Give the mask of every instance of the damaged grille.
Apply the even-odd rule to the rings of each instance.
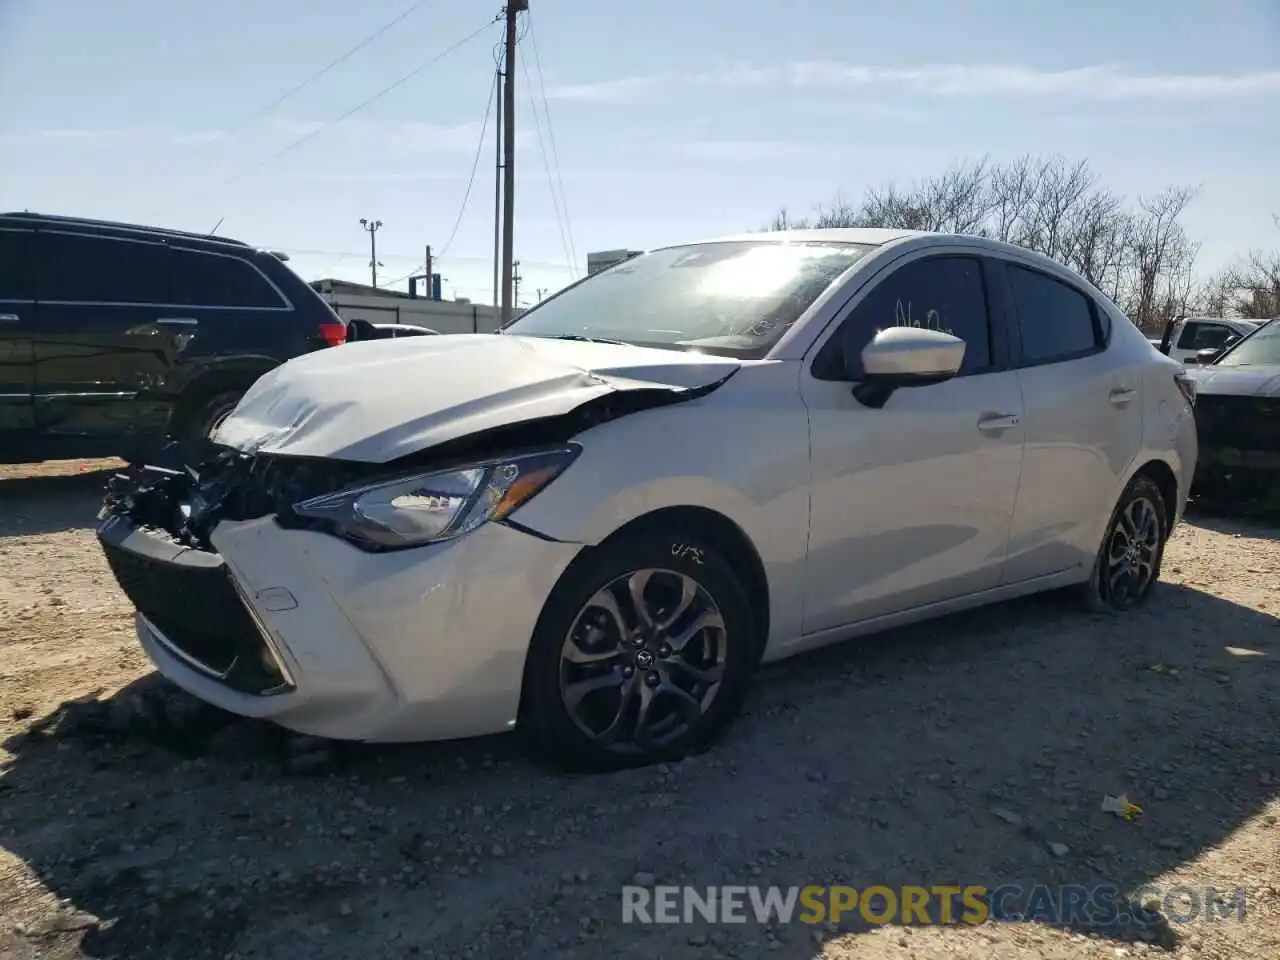
[[[254,618],[239,595],[224,564],[213,557],[201,558],[205,563],[184,562],[173,541],[132,525],[116,526],[110,524],[98,533],[108,564],[124,592],[136,608],[162,635],[167,647],[192,666],[239,691],[259,695],[283,692],[292,688],[270,650]],[[137,536],[152,538],[157,550],[139,549]],[[153,555],[162,550],[174,551],[174,556]]]

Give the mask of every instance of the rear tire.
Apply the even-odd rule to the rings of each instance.
[[[718,548],[698,535],[671,530],[627,537],[601,548],[590,564],[572,566],[551,595],[536,626],[527,661],[521,727],[538,751],[561,768],[572,771],[613,770],[675,760],[708,747],[739,711],[758,660],[755,621],[746,591]]]
[[[1080,586],[1080,600],[1089,612],[1117,614],[1140,605],[1146,601],[1158,580],[1169,529],[1167,507],[1158,485],[1150,477],[1140,474],[1132,479],[1111,515],[1088,582]]]

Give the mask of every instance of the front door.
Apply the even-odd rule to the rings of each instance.
[[[33,380],[33,338],[36,319],[32,277],[34,268],[34,234],[32,230],[3,227],[0,231],[0,463],[15,455],[20,445],[29,438],[34,424],[32,408]]]
[[[169,301],[168,252],[165,243],[42,229],[39,235],[41,269],[37,272],[41,322],[35,345],[35,408],[37,425],[46,440],[115,439],[133,431],[141,398],[149,391],[163,388],[171,371],[180,329],[169,326],[171,310],[163,306]]]
[[[942,384],[897,390],[881,410],[864,407],[834,365],[845,330],[836,330],[802,373],[802,393],[809,410],[811,441],[811,523],[807,562],[805,633],[812,633],[993,588],[999,583],[1020,476],[1022,453],[1022,401],[1016,374],[1007,368],[1003,328],[993,324],[987,293],[989,282],[984,262],[976,256],[924,255],[896,267],[858,300],[843,323],[860,344],[869,341],[878,329],[899,325],[922,326],[955,334],[967,342],[960,375]]]

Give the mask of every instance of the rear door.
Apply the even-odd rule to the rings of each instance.
[[[39,233],[40,268],[36,274],[40,321],[35,340],[35,415],[38,428],[49,439],[116,438],[134,428],[151,392],[164,389],[172,370],[176,345],[172,327],[168,325],[168,250],[164,242],[76,232],[72,230],[42,229]]]
[[[33,407],[34,353],[33,341],[36,318],[33,277],[35,262],[35,234],[31,229],[0,227],[0,463],[6,459],[4,455],[29,434],[34,424]]]
[[[1142,377],[1134,362],[1117,349],[1109,349],[1111,320],[1082,285],[1077,285],[1020,263],[1004,261],[1005,291],[1015,322],[1011,323],[1018,376],[1025,405],[1025,444],[1022,475],[1012,526],[1004,582],[1011,583],[1062,572],[1094,559],[1099,534],[1112,510],[1123,477],[1142,446],[1142,407],[1138,393]]]

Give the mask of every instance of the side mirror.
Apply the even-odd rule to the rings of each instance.
[[[857,379],[853,394],[864,405],[874,408],[882,408],[893,392],[899,389],[931,385],[947,381],[955,376],[963,363],[966,347],[962,339],[939,331],[910,327],[890,327],[879,331],[857,355],[851,343],[845,343],[845,368],[851,379]]]
[[[1217,358],[1224,348],[1214,348],[1210,347],[1198,350],[1192,357],[1187,358],[1186,363],[1199,365],[1210,364]]]

